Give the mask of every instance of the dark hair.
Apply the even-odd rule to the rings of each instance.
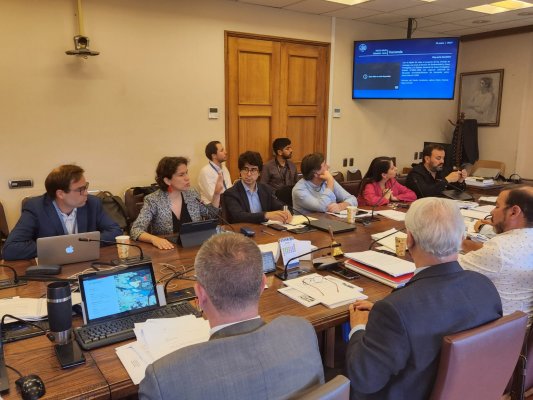
[[[173,175],[177,170],[179,166],[183,164],[188,166],[188,159],[184,157],[163,157],[159,162],[156,169],[156,175],[155,179],[159,187],[163,191],[167,191],[168,187],[163,178],[171,179]]]
[[[272,146],[274,154],[275,155],[277,155],[277,151],[279,150],[281,151],[287,146],[291,145],[291,142],[289,138],[276,138],[273,142]]]
[[[261,155],[257,152],[250,151],[246,151],[239,156],[238,161],[238,166],[239,170],[243,169],[246,163],[253,166],[257,166],[259,168],[259,172],[261,172],[263,165],[263,163]]]
[[[436,143],[432,143],[427,145],[426,145],[423,150],[423,157],[427,156],[430,157],[431,157],[433,150],[444,151],[445,151],[445,148],[441,145]]]
[[[320,170],[321,164],[325,161],[323,154],[319,153],[312,153],[303,157],[301,164],[301,170],[304,180],[312,180],[313,176],[316,171]]]
[[[506,202],[507,206],[518,206],[521,210],[526,220],[526,227],[533,227],[533,190],[525,186],[514,188],[515,189],[510,189]]]
[[[45,186],[47,194],[50,198],[55,199],[57,190],[61,190],[65,192],[69,192],[70,184],[73,182],[79,181],[82,178],[84,171],[81,167],[74,165],[63,165],[56,168],[49,173],[45,180]]]
[[[364,176],[359,190],[359,194],[363,193],[365,187],[368,183],[375,182],[380,182],[382,179],[382,174],[387,173],[390,168],[391,162],[393,162],[392,158],[384,156],[380,156],[382,157],[377,157],[372,160],[368,170]]]
[[[217,153],[217,144],[221,144],[221,142],[217,141],[210,141],[206,146],[205,150],[205,154],[208,159],[208,160],[212,161],[212,155]]]

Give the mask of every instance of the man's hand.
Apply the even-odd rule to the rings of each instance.
[[[475,232],[479,232],[480,230],[482,225],[493,225],[492,220],[482,219],[484,220],[480,220],[476,221],[475,225],[474,226],[474,230]]]
[[[157,237],[158,236],[154,236],[151,240],[152,245],[153,245],[159,249],[164,250],[170,250],[174,248],[174,245],[166,239]]]
[[[464,169],[460,170],[462,171],[458,171],[460,172],[460,176],[458,180],[459,183],[465,182],[463,181],[467,178],[468,174],[466,170]]]
[[[463,173],[460,171],[453,171],[445,177],[445,180],[449,182],[450,183],[458,182],[459,180],[459,179],[463,179],[461,174]],[[462,181],[462,180],[460,181],[461,183]],[[465,172],[466,174],[466,171]]]
[[[368,321],[369,312],[372,308],[374,304],[370,302],[365,300],[363,301],[357,301],[349,306],[350,316],[350,326],[352,329],[357,325],[363,324],[366,325]]]
[[[292,221],[292,216],[288,211],[284,211],[278,210],[280,211],[274,211],[266,212],[264,217],[268,220],[276,221],[280,222],[284,224],[290,222],[291,219]]]
[[[471,239],[464,239],[462,243],[462,249],[463,253],[468,253],[468,252],[477,250],[483,247],[483,243],[470,240]]]

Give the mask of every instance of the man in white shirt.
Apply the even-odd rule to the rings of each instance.
[[[346,209],[349,206],[357,206],[357,201],[356,197],[347,192],[334,178],[329,171],[329,166],[321,153],[314,153],[306,155],[302,160],[301,167],[303,178],[298,181],[292,190],[293,208],[302,213],[321,212],[339,212]]]
[[[529,314],[531,323],[533,315],[533,187],[521,187],[502,191],[496,200],[496,207],[491,211],[493,228],[497,235],[483,244],[472,247],[473,242],[466,239],[463,243],[463,250],[466,254],[460,255],[458,261],[464,269],[480,272],[492,280],[501,296],[504,315],[520,310]]]
[[[219,178],[223,179],[224,191],[232,186],[232,183],[229,171],[222,163],[227,160],[227,153],[223,145],[218,141],[210,141],[205,148],[205,154],[209,161],[210,162],[201,169],[198,178],[198,184],[202,202],[207,204],[211,203],[215,189],[216,183]]]
[[[262,267],[262,258],[260,250],[255,242],[239,234],[225,233],[213,236],[202,245],[195,259],[195,269],[197,277],[195,288],[199,303],[212,329],[209,341],[180,349],[158,360],[147,367],[145,377],[138,388],[140,400],[187,399],[215,399],[219,400],[296,398],[301,391],[324,382],[323,368],[315,331],[311,324],[303,318],[283,316],[266,323],[259,315],[258,308],[260,296],[265,286],[266,280]]]

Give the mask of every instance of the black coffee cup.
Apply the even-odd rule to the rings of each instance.
[[[71,338],[72,328],[72,303],[70,285],[68,282],[52,282],[47,287],[47,308],[50,331],[54,337],[55,344],[63,344],[68,343]]]

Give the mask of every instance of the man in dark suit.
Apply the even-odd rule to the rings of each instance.
[[[139,399],[149,399],[253,399],[258,400],[296,397],[300,392],[324,381],[323,369],[314,328],[304,319],[292,317],[280,317],[267,324],[258,315],[258,302],[266,281],[262,268],[262,256],[256,243],[239,234],[223,233],[212,237],[201,246],[195,261],[195,269],[197,277],[195,288],[199,304],[208,320],[211,328],[211,336],[209,341],[177,350],[148,366],[145,377],[139,386]]]
[[[457,207],[452,200],[440,198],[427,198],[418,200],[412,204],[406,216],[405,224],[407,228],[407,246],[417,268],[415,275],[404,287],[394,291],[384,299],[373,304],[367,301],[357,302],[350,306],[350,322],[352,329],[346,357],[348,375],[351,381],[352,399],[413,400],[429,398],[437,372],[442,339],[446,335],[472,328],[489,322],[502,316],[502,305],[497,290],[489,279],[476,272],[463,270],[457,261],[458,254],[465,229],[463,219]]]
[[[406,181],[406,186],[415,192],[418,198],[437,196],[442,196],[442,192],[446,189],[456,189],[463,190],[467,188],[464,182],[467,176],[466,170],[444,171],[445,150],[440,144],[430,144],[424,147],[423,154],[423,162],[415,165],[408,175]]]
[[[84,171],[81,167],[74,165],[63,165],[50,172],[45,181],[46,194],[27,199],[23,206],[21,217],[8,237],[3,250],[3,259],[10,260],[29,259],[37,256],[36,242],[37,238],[95,231],[101,231],[101,240],[114,241],[115,237],[124,234],[119,226],[103,210],[101,200],[94,196],[88,195],[88,183],[83,175]]]
[[[284,223],[290,223],[292,216],[289,211],[283,210],[284,204],[275,197],[272,188],[265,184],[257,182],[261,170],[263,166],[261,155],[256,152],[248,151],[243,153],[239,156],[238,163],[241,179],[233,186],[223,193],[223,206],[227,214],[227,218],[230,223],[246,222],[251,223],[261,223],[269,220]]]

